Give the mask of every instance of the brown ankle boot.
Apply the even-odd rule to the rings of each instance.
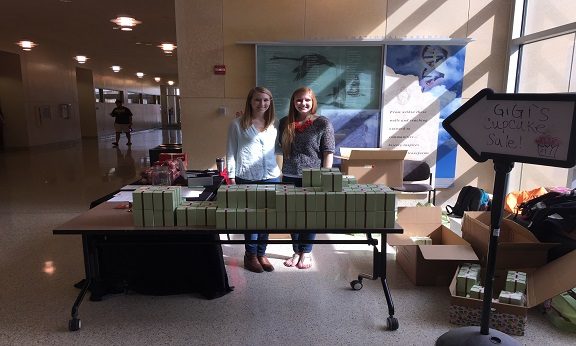
[[[257,254],[254,254],[246,253],[244,257],[244,265],[245,269],[257,273],[262,273],[263,271],[262,265],[260,263],[256,255]]]
[[[275,269],[274,268],[272,264],[271,264],[266,256],[257,256],[257,258],[264,271],[271,272]]]

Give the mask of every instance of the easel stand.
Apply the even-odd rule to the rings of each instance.
[[[495,179],[493,193],[493,198],[491,212],[491,233],[489,245],[487,266],[486,271],[484,296],[480,330],[478,330],[478,326],[470,326],[453,329],[439,337],[436,343],[437,346],[478,345],[487,345],[491,346],[498,345],[521,345],[518,341],[506,334],[494,329],[489,328],[491,302],[493,294],[493,285],[495,270],[495,261],[503,209],[503,201],[509,174],[515,163],[503,160],[494,160]]]

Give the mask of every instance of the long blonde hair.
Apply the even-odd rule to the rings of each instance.
[[[294,91],[291,97],[290,101],[287,124],[283,132],[281,140],[283,155],[286,157],[290,157],[291,150],[294,139],[295,133],[295,125],[296,117],[299,112],[294,105],[296,95],[304,93],[310,94],[312,101],[312,106],[309,114],[315,115],[317,108],[317,101],[316,96],[312,89],[305,87],[300,87]]]
[[[248,94],[245,105],[244,113],[241,117],[240,122],[242,129],[247,130],[251,125],[252,115],[252,111],[251,102],[253,97],[255,93],[262,93],[268,95],[270,98],[270,106],[266,111],[264,115],[264,122],[265,120],[264,128],[268,128],[275,120],[275,110],[273,98],[271,91],[263,87],[258,86],[251,89]]]

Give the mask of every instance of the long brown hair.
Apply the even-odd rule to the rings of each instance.
[[[255,93],[262,93],[268,95],[270,98],[270,105],[264,115],[265,125],[264,127],[267,128],[274,123],[275,119],[275,110],[273,98],[271,91],[263,87],[258,86],[251,89],[248,94],[245,105],[244,113],[241,118],[240,122],[242,129],[247,130],[251,125],[252,111],[251,102],[253,97]]]
[[[299,113],[294,104],[295,99],[297,95],[304,93],[310,94],[312,101],[312,106],[309,114],[315,115],[317,108],[317,101],[316,96],[312,89],[305,87],[300,87],[294,91],[291,97],[290,101],[287,124],[283,132],[281,141],[283,153],[284,157],[290,157],[291,149],[295,134],[295,123],[297,114]]]

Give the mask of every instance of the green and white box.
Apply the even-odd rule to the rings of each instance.
[[[275,197],[276,201],[275,203],[276,207],[277,212],[286,212],[286,192],[282,190],[277,190],[275,193]]]
[[[244,208],[238,208],[236,211],[236,228],[239,229],[246,229],[247,227],[247,216],[246,209]]]
[[[295,229],[296,227],[296,212],[294,211],[288,211],[286,214],[286,229]]]
[[[269,229],[277,229],[277,213],[275,209],[266,209],[266,228]]]

